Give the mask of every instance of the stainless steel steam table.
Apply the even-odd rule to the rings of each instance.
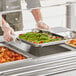
[[[0,76],[47,76],[45,75],[50,76],[57,76],[57,74],[62,73],[69,71],[73,71],[74,70],[75,72],[76,68],[76,49],[65,44],[52,45],[52,46],[37,48],[38,47],[33,47],[29,45],[19,42],[10,42],[8,43],[3,40],[3,37],[0,37],[0,43],[5,45],[11,48],[17,49],[16,50],[21,52],[30,57],[31,58],[29,58],[25,60],[18,61],[12,62],[1,64],[0,65]],[[18,33],[20,33],[19,31]]]

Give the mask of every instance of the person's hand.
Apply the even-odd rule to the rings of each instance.
[[[41,22],[37,24],[37,27],[41,29],[51,30],[50,29],[50,27],[46,24],[43,22]]]
[[[16,35],[14,33],[14,31],[11,27],[6,25],[7,26],[2,26],[2,31],[3,29],[4,35],[3,36],[6,41],[8,42],[13,40],[12,35]]]
[[[10,27],[3,27],[4,31],[4,32],[3,36],[6,41],[8,42],[13,40],[12,36],[14,35],[14,30]]]

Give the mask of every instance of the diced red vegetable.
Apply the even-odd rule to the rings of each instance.
[[[22,35],[24,34],[20,34],[18,35]]]
[[[42,43],[37,43],[40,44]]]
[[[40,43],[43,43],[43,41],[40,41]]]
[[[52,39],[52,38],[53,37],[49,38]]]
[[[12,50],[9,49],[4,47],[0,47],[0,63],[2,63],[14,61],[19,60],[25,59],[27,58],[17,53],[12,51]]]
[[[27,59],[24,57],[22,57],[22,59]]]
[[[18,57],[19,55],[18,54],[14,54],[14,57]]]
[[[38,42],[32,42],[36,44]]]
[[[57,39],[59,37],[56,36],[55,38]]]

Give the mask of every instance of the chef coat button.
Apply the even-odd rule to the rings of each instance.
[[[16,22],[18,19],[19,18],[15,18]]]
[[[10,7],[6,6],[7,9]]]

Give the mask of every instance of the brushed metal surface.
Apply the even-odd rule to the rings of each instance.
[[[20,52],[32,58],[33,59],[28,59],[15,62],[15,63],[13,62],[12,64],[12,62],[4,64],[0,66],[0,75],[7,76],[11,76],[9,75],[14,76],[19,76],[17,75],[24,76],[31,76],[29,75],[33,76],[38,75],[43,75],[43,76],[51,74],[49,75],[51,75],[62,72],[70,70],[75,69],[76,61],[76,49],[66,45],[67,44],[63,44],[55,45],[54,47],[54,45],[47,47],[40,48],[36,47],[29,46],[28,44],[22,44],[24,43],[19,44],[15,42],[9,42],[11,43],[4,42],[4,45],[9,46],[11,48],[15,48],[13,49],[18,48],[16,49],[19,53]]]

